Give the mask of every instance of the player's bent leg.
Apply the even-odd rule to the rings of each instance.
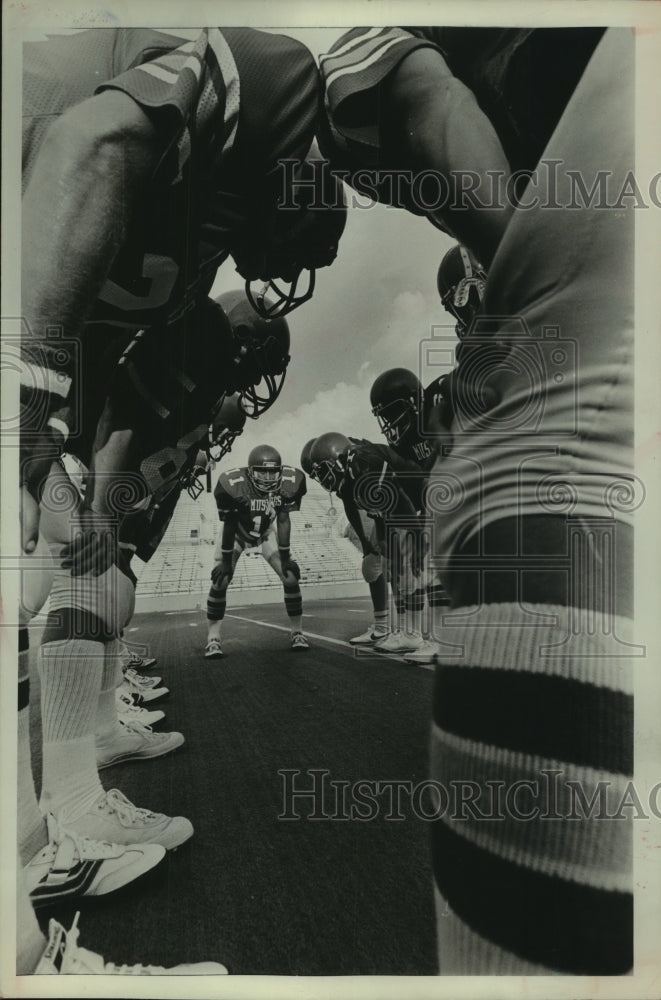
[[[541,375],[533,398],[542,402],[535,427],[522,420],[524,394],[530,399],[530,366],[515,363],[481,373],[500,401],[478,420],[460,411],[453,424],[454,449],[434,469],[434,475],[461,482],[463,492],[452,509],[436,516],[435,551],[448,567],[447,585],[454,605],[442,634],[461,648],[460,661],[449,653],[436,666],[431,776],[445,787],[467,778],[510,794],[494,818],[493,796],[485,800],[487,819],[468,808],[463,824],[448,810],[433,827],[433,861],[439,904],[437,927],[440,971],[444,974],[553,972],[567,974],[618,975],[631,971],[633,954],[632,836],[630,810],[620,809],[632,772],[631,565],[633,508],[622,502],[622,491],[636,492],[632,474],[633,208],[625,202],[616,211],[585,205],[570,213],[539,209],[516,213],[495,256],[485,298],[487,314],[519,316],[534,339],[517,341],[506,322],[490,336],[510,342],[515,359],[534,358]],[[603,170],[618,192],[633,169],[632,39],[630,30],[609,29],[591,60],[544,155],[563,164],[556,196],[567,195],[568,170],[579,171],[589,184]],[[454,609],[461,609],[462,627],[451,625]],[[487,558],[490,570],[480,575],[479,560]],[[563,357],[571,366],[560,372]]]
[[[220,537],[216,545],[214,569],[212,573],[212,581],[207,600],[207,641],[204,654],[206,659],[220,659],[225,655],[222,646],[222,624],[226,611],[226,595],[239,559],[243,551],[243,546],[236,540],[232,555],[232,565],[231,572],[222,572],[223,554]]]
[[[18,740],[17,767],[18,847],[21,860],[25,864],[48,843],[46,822],[39,808],[35,790],[30,743],[30,687],[29,664],[30,636],[29,622],[40,612],[48,599],[53,577],[53,564],[48,544],[40,532],[34,550],[31,555],[23,554],[21,558],[21,591],[19,609],[18,652]]]
[[[431,776],[452,795],[432,829],[432,854],[439,917],[436,928],[441,975],[555,973],[582,975],[615,975],[629,972],[633,959],[632,832],[631,810],[625,805],[633,771],[633,712],[631,655],[631,530],[625,526],[596,529],[595,523],[573,524],[569,518],[513,518],[493,524],[454,556],[448,583],[465,624],[445,623],[444,641],[455,644],[462,657],[446,654],[436,666],[431,753]],[[489,574],[475,574],[476,553],[489,552]],[[513,572],[520,544],[528,556],[524,573]],[[617,550],[618,573],[609,554]]]
[[[302,596],[298,580],[294,572],[283,572],[281,558],[276,544],[274,532],[270,532],[262,543],[262,555],[280,579],[283,585],[285,609],[289,621],[291,637],[291,649],[298,652],[307,651],[310,647],[309,643],[302,630],[302,617],[303,613]]]
[[[401,613],[398,608],[398,621],[402,626],[378,642],[375,648],[381,652],[396,653],[410,653],[421,648],[423,644],[421,629],[421,622],[425,596],[422,577],[417,576],[412,572],[411,559],[412,541],[409,533],[401,531],[399,535],[399,547],[401,555],[402,572],[397,583]]]

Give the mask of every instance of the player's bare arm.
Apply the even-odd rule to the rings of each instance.
[[[385,145],[401,151],[406,161],[398,165],[415,171],[436,170],[449,181],[451,191],[454,172],[470,170],[479,177],[480,191],[490,192],[495,170],[503,180],[509,175],[510,167],[493,125],[480,108],[472,92],[452,74],[441,53],[431,48],[419,48],[407,55],[384,82],[381,106],[388,113],[381,124]],[[452,198],[439,212],[439,220],[462,242],[466,242],[488,268],[513,210],[504,199],[492,199],[495,207],[477,209],[467,204],[464,211],[451,211]]]
[[[128,95],[111,89],[75,105],[53,123],[43,143],[23,199],[22,280],[23,314],[34,336],[40,338],[47,325],[61,325],[67,337],[78,334],[105,280],[118,249],[126,237],[136,203],[157,161],[156,132],[148,116]]]

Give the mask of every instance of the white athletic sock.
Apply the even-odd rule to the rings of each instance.
[[[96,720],[96,732],[97,736],[116,730],[118,719],[116,703],[116,689],[123,679],[121,655],[123,643],[115,639],[105,645],[101,684]]]
[[[222,621],[213,621],[208,623],[208,627],[207,642],[214,640],[220,641],[222,637]]]
[[[374,613],[374,632],[385,634],[388,630],[388,609]]]
[[[289,618],[291,633],[292,635],[297,632],[302,632],[302,615],[297,616]]]
[[[54,642],[41,647],[39,661],[42,686],[43,774],[40,806],[43,812],[63,812],[67,819],[76,818],[86,812],[103,793],[97,770],[94,734],[103,667],[103,644],[87,640],[73,639]]]

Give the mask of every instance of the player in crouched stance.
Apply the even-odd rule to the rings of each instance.
[[[309,650],[309,644],[302,631],[302,601],[299,583],[300,568],[290,555],[291,511],[299,510],[302,498],[306,492],[306,477],[300,469],[282,465],[281,457],[276,449],[268,445],[254,447],[250,453],[247,467],[233,469],[220,475],[214,493],[223,530],[216,547],[215,562],[207,604],[208,636],[204,657],[211,659],[222,657],[221,630],[226,608],[226,594],[240,556],[245,549],[261,547],[261,553],[283,584],[285,605],[291,628],[291,648],[296,651]]]

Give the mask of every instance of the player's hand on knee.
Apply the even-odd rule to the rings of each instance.
[[[217,590],[222,590],[228,587],[233,575],[233,569],[231,564],[221,561],[214,566],[211,573],[212,586]]]
[[[88,508],[80,512],[80,527],[76,534],[72,543],[64,547],[63,552],[62,568],[70,569],[73,576],[80,576],[88,574],[99,576],[106,572],[118,558],[117,534],[115,525],[100,517]]]
[[[290,558],[284,562],[283,561],[282,568],[283,576],[288,584],[292,585],[300,580],[301,572],[298,563],[293,559]]]

